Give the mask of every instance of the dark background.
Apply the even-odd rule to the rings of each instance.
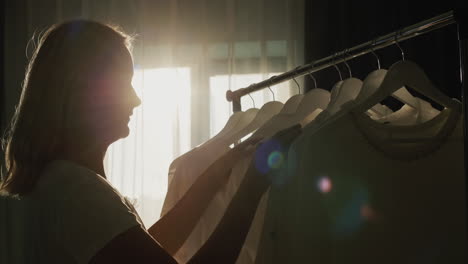
[[[310,62],[333,54],[337,52],[371,40],[387,34],[462,6],[462,1],[404,1],[400,0],[388,1],[356,1],[332,0],[330,1],[306,1],[305,20],[305,61]],[[456,25],[452,25],[399,43],[405,54],[405,59],[414,61],[422,68],[439,89],[449,96],[460,99],[461,89],[459,74],[459,61]],[[369,73],[377,68],[377,62],[373,54],[367,54],[349,61],[353,76],[363,80]],[[394,63],[401,60],[401,53],[397,46],[393,45],[376,52],[380,60],[381,68],[387,69]],[[314,74],[320,88],[331,87],[339,79],[337,71],[332,67]],[[341,63],[340,67],[344,79],[348,74],[347,69]],[[310,79],[306,79],[306,90],[314,87]]]

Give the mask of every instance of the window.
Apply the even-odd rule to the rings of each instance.
[[[166,68],[140,69],[136,68],[132,83],[136,92],[141,99],[142,104],[136,108],[129,124],[130,134],[127,138],[118,141],[111,145],[105,158],[105,168],[109,179],[113,185],[133,202],[144,223],[148,228],[159,216],[167,189],[168,168],[173,159],[190,149],[190,140],[191,72],[189,68]]]

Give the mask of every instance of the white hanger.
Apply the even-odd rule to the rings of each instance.
[[[257,108],[251,108],[242,113],[241,111],[241,116],[234,126],[230,129],[225,131],[226,132],[222,134],[218,134],[207,142],[208,143],[214,142],[218,143],[222,142],[227,145],[231,144],[226,142],[230,140],[229,139],[233,134],[238,133],[250,123],[254,120],[260,110]]]
[[[403,86],[394,92],[391,95],[391,96],[408,105],[415,109],[417,109],[419,114],[423,117],[419,119],[422,120],[427,121],[425,117],[433,116],[436,110],[428,103],[420,99],[415,97]],[[360,93],[355,101],[360,101],[365,100],[378,90],[387,75],[388,71],[380,68],[380,62],[378,57],[373,50],[371,50],[372,54],[376,57],[379,69],[369,74],[366,78]],[[397,46],[400,50],[402,55],[402,61],[405,61],[404,53],[397,40],[395,35],[395,42]]]
[[[298,90],[298,94],[295,95],[291,97],[287,100],[279,114],[291,114],[295,112],[300,104],[304,97],[303,93],[302,95],[301,92],[300,86],[299,83],[294,79],[296,78],[292,78],[297,86]]]
[[[286,102],[281,110],[279,114],[293,114],[296,110],[300,104],[304,97],[304,95],[302,94],[298,94],[294,95],[286,101]]]
[[[388,71],[380,69],[372,73],[366,78],[365,85],[362,90],[357,101],[363,101],[356,110],[361,111],[369,105],[377,100],[382,101],[386,96],[390,95],[411,106],[425,112],[423,115],[433,115],[433,108],[428,104],[423,103],[411,95],[404,86],[410,87],[447,108],[458,107],[458,104],[435,87],[421,68],[413,62],[405,60],[404,53],[399,44],[395,35],[395,42],[402,54],[402,60],[392,65]],[[379,68],[381,63],[378,60]],[[374,56],[378,58],[372,50]]]
[[[242,111],[238,111],[240,112],[236,112],[231,115],[225,125],[216,135],[217,137],[218,135],[220,136],[235,128],[235,127],[240,120],[241,120],[242,116],[245,113]]]
[[[304,95],[302,100],[296,110],[293,114],[285,113],[280,113],[272,118],[263,126],[258,129],[254,134],[254,136],[262,136],[267,137],[271,136],[278,131],[299,123],[301,123],[305,120],[311,121],[324,109],[326,108],[330,100],[330,94],[327,90],[316,88],[316,85],[315,88],[311,90]],[[314,80],[316,79],[311,75],[310,75]]]
[[[436,116],[436,115],[441,112],[434,108],[427,102],[419,98],[412,96],[405,87],[400,88],[394,93],[390,96],[394,97],[412,108],[416,110],[417,117],[414,121],[414,123],[421,123],[429,120]],[[379,87],[382,83],[387,73],[388,70],[380,69],[369,74],[366,78],[362,87],[361,92],[358,96],[356,100],[357,102],[362,101],[371,96]],[[400,116],[400,118],[405,118],[400,114],[396,112],[403,111],[409,114],[415,113],[404,107],[394,113],[373,117],[373,119],[378,120],[378,119],[385,120],[394,120],[393,123],[397,124],[395,117]],[[376,109],[375,105],[372,109]]]
[[[258,108],[251,108],[243,112],[238,112],[234,113],[231,117],[235,115],[239,116],[238,117],[237,120],[233,120],[232,124],[229,128],[225,129],[224,129],[219,133],[204,143],[203,145],[214,143],[224,142],[226,137],[230,135],[239,131],[250,123],[254,119],[257,114],[259,110]],[[228,124],[226,124],[227,128]],[[228,122],[230,121],[229,119]]]
[[[351,69],[345,60],[344,62],[348,69],[350,78],[346,79],[341,84],[339,83],[332,89],[330,106],[326,110],[331,113],[335,113],[340,110],[343,105],[349,101],[353,101],[357,99],[362,90],[365,89],[363,81],[356,78],[352,77]],[[369,114],[375,116],[382,117],[392,113],[393,111],[387,107],[378,103],[368,110]],[[402,98],[407,99],[404,101],[410,101],[412,98],[411,104],[417,107],[418,103],[417,100],[405,89],[399,91],[398,95]],[[379,66],[380,68],[380,61],[378,61]]]
[[[268,87],[273,97],[273,101],[267,103],[262,106],[255,116],[250,122],[246,122],[242,124],[243,126],[238,125],[240,129],[236,130],[222,138],[223,141],[230,145],[237,142],[245,136],[259,128],[275,115],[279,113],[283,107],[283,103],[276,101],[275,100],[274,94],[270,87]]]
[[[319,88],[314,88],[305,94],[305,96],[302,101],[294,115],[297,119],[303,126],[311,121],[315,119],[317,112],[314,112],[318,109],[320,109],[320,112],[327,108],[330,102],[331,93],[326,90]]]
[[[327,111],[331,113],[336,113],[340,109],[343,104],[347,102],[355,99],[360,90],[362,85],[362,81],[356,78],[352,77],[351,69],[345,60],[343,61],[348,69],[349,74],[349,78],[342,80],[341,74],[336,64],[334,66],[339,73],[341,81],[334,85],[331,91],[330,103],[327,108]]]
[[[358,101],[368,97],[371,94],[380,86],[384,78],[388,71],[380,68],[380,62],[379,58],[372,48],[371,52],[377,60],[377,65],[378,69],[370,73],[366,78],[359,94],[356,100]],[[419,110],[421,106],[417,98],[412,95],[405,87],[401,87],[401,88],[394,92],[391,96],[408,105],[414,108]],[[398,43],[397,41],[396,43],[401,52],[402,60],[405,60],[405,54]]]
[[[228,121],[224,129],[219,133],[218,134],[220,138],[230,131],[232,131],[236,129],[239,129],[239,127],[243,127],[246,123],[251,122],[258,111],[258,108],[256,108],[254,99],[253,98],[249,93],[248,95],[252,101],[253,108],[247,109],[248,113],[240,111],[233,114]],[[233,119],[231,123],[230,124],[231,118]]]
[[[392,94],[403,86],[408,86],[443,106],[447,108],[455,108],[460,106],[455,101],[444,94],[437,88],[432,83],[421,68],[413,62],[406,60],[402,61],[399,61],[392,65],[385,76],[380,86],[372,93],[363,98],[353,110],[357,112],[363,112]]]
[[[317,83],[315,78],[312,73],[308,73],[308,75],[314,82],[314,88],[312,89],[304,95],[300,103],[297,107],[294,113],[299,123],[309,123],[306,121],[311,113],[312,114],[317,108],[322,110],[326,108],[330,101],[330,93],[326,90],[317,88]],[[299,86],[296,81],[297,86]]]
[[[359,79],[351,77],[351,71],[349,66],[346,62],[346,66],[348,67],[350,78],[343,81],[341,73],[338,67],[334,63],[333,65],[337,71],[340,79],[333,87],[331,91],[329,103],[324,111],[319,114],[320,118],[319,117],[318,123],[322,123],[331,116],[338,112],[341,108],[343,104],[354,99],[358,94],[361,87],[362,83]],[[303,125],[306,125],[310,122],[303,122]],[[319,125],[317,123],[314,127]]]
[[[329,106],[331,94],[326,89],[317,88],[317,83],[315,78],[312,73],[308,73],[309,77],[314,81],[314,88],[305,94],[305,96],[296,110],[295,114],[300,121],[301,125],[304,125],[315,119],[315,115],[317,114],[316,110],[319,109],[321,111]]]

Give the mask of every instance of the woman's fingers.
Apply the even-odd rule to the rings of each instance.
[[[237,149],[241,149],[246,148],[250,146],[255,145],[262,140],[263,140],[263,137],[252,137],[248,139],[237,145],[234,149],[239,148]]]
[[[279,150],[286,151],[289,146],[296,137],[302,133],[302,127],[298,124],[282,130],[276,133],[272,138],[265,140],[261,137],[252,137],[248,139],[237,145],[227,153],[222,160],[223,166],[231,167],[240,159],[254,154],[255,150],[258,149],[258,142],[262,144],[267,143],[272,140],[279,143]],[[284,156],[287,153],[283,153]]]
[[[255,145],[263,139],[261,138],[258,137],[254,138],[250,138],[247,140],[237,145],[232,149],[227,152],[224,156],[222,160],[223,163],[225,163],[224,166],[233,166],[237,161],[243,157],[250,155],[254,152],[255,148]]]

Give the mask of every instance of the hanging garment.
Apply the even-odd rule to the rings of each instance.
[[[258,137],[269,138],[279,131],[297,124],[305,120],[312,121],[322,110],[326,108],[330,101],[330,93],[325,90],[316,88],[308,92],[301,103],[296,106],[295,112],[288,114],[279,114],[270,119],[267,123],[257,130],[253,135],[253,137]],[[265,216],[269,194],[269,189],[263,196],[259,204],[243,247],[236,263],[243,264],[255,263],[255,260]],[[277,179],[271,179],[273,184],[274,185],[283,184],[288,180],[279,178]],[[245,173],[246,167],[239,173]],[[248,164],[243,165],[248,167]],[[237,174],[235,177],[239,177]]]
[[[423,123],[432,119],[441,112],[436,109],[432,108],[429,103],[421,99],[416,98],[417,102],[422,105],[427,105],[423,107],[428,110],[424,111],[419,111],[419,109],[412,107],[408,105],[404,105],[398,110],[386,116],[380,117],[376,117],[370,116],[372,119],[381,123],[387,123],[395,125],[411,125]]]
[[[459,263],[467,263],[465,235],[466,231],[463,136],[461,107],[442,110],[435,118],[421,124],[403,126],[377,122],[362,113],[346,112],[317,131],[305,129],[302,135],[293,144],[289,153],[288,165],[291,181],[288,185],[272,187],[261,241],[257,255],[257,263]]]
[[[161,213],[161,216],[165,215],[183,196],[200,175],[217,159],[224,154],[230,149],[228,145],[219,143],[217,144],[212,144],[198,147],[188,152],[172,162],[169,169],[168,185],[168,189]]]
[[[176,252],[175,257],[179,262],[186,262],[195,254],[208,239],[213,232],[220,221],[233,197],[241,183],[250,160],[248,158],[238,161],[232,171],[227,184],[220,189],[208,206],[191,233],[180,249]],[[227,146],[239,140],[257,129],[281,111],[283,104],[274,100],[262,106],[251,122],[245,122],[243,126],[234,131],[228,132],[222,137],[216,141],[221,142]],[[188,169],[186,173],[190,173],[196,177],[199,175]],[[205,160],[197,159],[201,163],[207,162]],[[189,162],[189,157],[185,159]]]
[[[47,165],[33,191],[17,200],[10,198],[12,204],[8,208],[8,216],[16,220],[10,222],[10,228],[18,231],[16,236],[11,238],[7,258],[9,263],[88,263],[94,255],[116,236],[132,227],[139,225],[146,230],[135,209],[129,201],[123,196],[104,178],[92,171],[77,164],[63,160],[56,160]]]
[[[254,120],[258,113],[259,109],[253,108],[243,112],[239,112],[232,115],[223,129],[218,134],[201,145],[180,156],[171,163],[168,172],[168,190],[162,207],[161,216],[167,213],[183,196],[199,176],[219,157],[226,153],[229,149],[231,142],[232,135],[244,128]]]
[[[230,145],[236,142],[256,129],[280,111],[283,106],[281,102],[269,102],[260,109],[253,108],[241,113],[235,113],[229,120],[225,127],[222,131],[212,138],[198,147],[182,155],[172,162],[169,168],[168,177],[168,190],[162,208],[161,216],[168,212],[182,197],[202,172],[208,168],[214,161],[228,150]],[[233,116],[238,116],[241,114],[238,120],[232,126],[228,126]]]

